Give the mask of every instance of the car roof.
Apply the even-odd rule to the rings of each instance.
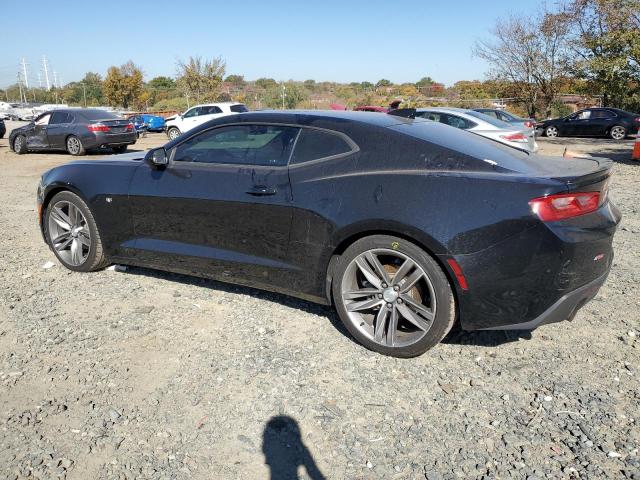
[[[368,124],[383,127],[416,121],[427,121],[423,119],[412,119],[386,114],[372,115],[371,112],[361,111],[329,110],[264,110],[260,111],[252,111],[238,114],[238,118],[241,118],[243,122],[252,121],[285,123],[309,125],[318,120],[350,121]]]
[[[206,103],[195,105],[191,108],[206,106],[227,106],[240,105],[244,105],[243,103],[239,102],[214,102],[210,103]]]

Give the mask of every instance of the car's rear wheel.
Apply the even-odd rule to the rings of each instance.
[[[625,128],[621,126],[616,126],[612,127],[609,133],[610,137],[614,140],[621,140],[625,139],[627,133]]]
[[[336,264],[332,292],[337,311],[342,321],[351,334],[367,348],[387,355],[406,358],[420,355],[440,342],[452,327],[455,319],[455,307],[453,294],[446,275],[431,256],[413,243],[393,236],[375,235],[358,240],[345,251]]]
[[[176,127],[170,127],[167,133],[169,139],[173,140],[177,138],[181,134],[180,130]]]
[[[13,150],[18,154],[23,154],[27,153],[28,149],[27,148],[26,137],[23,135],[19,135],[14,139],[13,144]]]
[[[119,146],[116,146],[112,147],[113,152],[117,154],[120,154],[126,152],[128,145],[123,145]]]
[[[86,152],[79,138],[73,135],[72,135],[67,138],[66,143],[66,148],[68,153],[74,156],[82,155]]]
[[[558,128],[554,126],[550,126],[545,129],[545,136],[551,138],[555,138],[559,136]]]
[[[97,270],[106,266],[106,262],[99,232],[94,217],[86,204],[80,197],[69,191],[64,191],[55,195],[47,206],[44,218],[45,236],[49,245],[60,262],[70,270],[86,272]]]

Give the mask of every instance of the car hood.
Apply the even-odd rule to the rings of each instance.
[[[72,164],[76,165],[80,164],[87,165],[94,165],[115,164],[124,163],[128,164],[132,162],[139,162],[143,160],[147,152],[148,151],[137,151],[127,153],[119,154],[97,159],[93,158],[80,159],[69,162],[66,164]]]

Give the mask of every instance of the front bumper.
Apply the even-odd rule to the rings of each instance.
[[[484,328],[481,330],[532,330],[542,325],[560,322],[566,320],[572,321],[578,310],[595,297],[597,293],[607,278],[609,271],[587,284],[572,291],[564,295],[550,307],[540,315],[534,319],[527,322],[493,327]]]

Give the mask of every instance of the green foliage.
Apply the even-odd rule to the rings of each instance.
[[[288,82],[284,84],[284,109],[294,109],[308,98],[308,94],[304,87],[293,82]],[[276,85],[267,90],[264,97],[265,103],[269,108],[282,109],[283,105],[283,90],[281,85]]]
[[[104,97],[107,103],[112,106],[121,106],[125,108],[129,108],[135,104],[140,102],[140,96],[143,92],[143,77],[141,69],[135,65],[132,61],[130,61],[119,67],[113,66],[109,68],[103,86]]]
[[[237,87],[243,87],[246,83],[243,75],[237,75],[233,74],[235,75],[230,75],[225,78],[225,82],[231,83],[233,85]]]
[[[171,89],[175,89],[177,85],[175,80],[169,77],[165,76],[157,76],[152,79],[147,83],[147,87],[154,89],[162,89],[166,90]]]
[[[205,101],[215,100],[220,93],[221,87],[225,72],[225,63],[220,56],[208,60],[198,57],[189,57],[187,61],[178,60],[177,65],[178,73],[177,80],[177,84],[180,90],[185,94],[189,96],[199,103]]]
[[[384,79],[380,79],[375,85],[376,88],[387,87],[389,87],[393,85],[391,81],[383,78]]]
[[[260,78],[255,81],[256,88],[257,87],[266,90],[274,87],[278,84],[277,83],[273,78]]]

